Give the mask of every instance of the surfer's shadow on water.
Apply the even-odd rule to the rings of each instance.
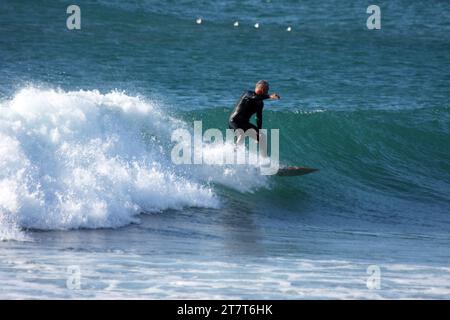
[[[221,226],[223,231],[224,241],[224,246],[228,255],[261,256],[265,255],[264,236],[263,232],[256,222],[256,213],[249,208],[242,210],[237,210],[229,209],[225,211],[222,211],[221,220]]]

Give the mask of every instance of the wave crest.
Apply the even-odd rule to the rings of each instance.
[[[102,94],[97,91],[79,91],[45,90],[31,87],[20,90],[11,100],[0,103],[0,212],[1,238],[8,240],[11,226],[39,229],[56,229],[118,227],[136,220],[137,213],[188,207],[219,207],[219,202],[212,189],[184,176],[177,174],[167,157],[165,146],[170,136],[170,129],[180,125],[180,121],[163,114],[156,103],[117,92]]]

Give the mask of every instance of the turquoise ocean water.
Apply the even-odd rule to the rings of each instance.
[[[366,29],[368,1],[126,1],[76,1],[81,10],[81,30],[66,29],[68,1],[0,1],[0,240],[0,298],[255,298],[297,299],[308,298],[450,298],[450,5],[449,1],[380,1],[382,30]],[[263,127],[280,129],[280,163],[316,167],[321,171],[301,178],[265,177],[248,168],[198,165],[178,167],[170,161],[172,131],[178,128],[193,129],[193,122],[203,120],[203,128],[227,129],[227,117],[240,94],[262,78],[271,81],[271,90],[282,95],[282,101],[266,102]],[[371,289],[367,285],[374,267],[380,271],[380,289]],[[80,289],[73,291],[68,283],[72,270],[80,270]]]

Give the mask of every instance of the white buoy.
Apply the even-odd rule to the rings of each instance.
[[[235,22],[234,23],[234,27],[238,27],[239,26],[239,22],[237,21]]]
[[[201,18],[197,18],[196,23],[198,24],[202,24],[202,19]]]
[[[259,23],[255,23],[254,27],[258,29],[259,27]]]
[[[288,26],[286,30],[289,32],[293,31],[292,30],[291,26]]]

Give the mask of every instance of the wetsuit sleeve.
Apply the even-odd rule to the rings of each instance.
[[[263,111],[262,106],[260,109],[259,107],[256,113],[256,121],[258,130],[260,130],[262,127],[262,109]]]
[[[261,95],[253,94],[253,95],[249,97],[249,99],[254,100],[265,100],[270,98],[270,95]]]

